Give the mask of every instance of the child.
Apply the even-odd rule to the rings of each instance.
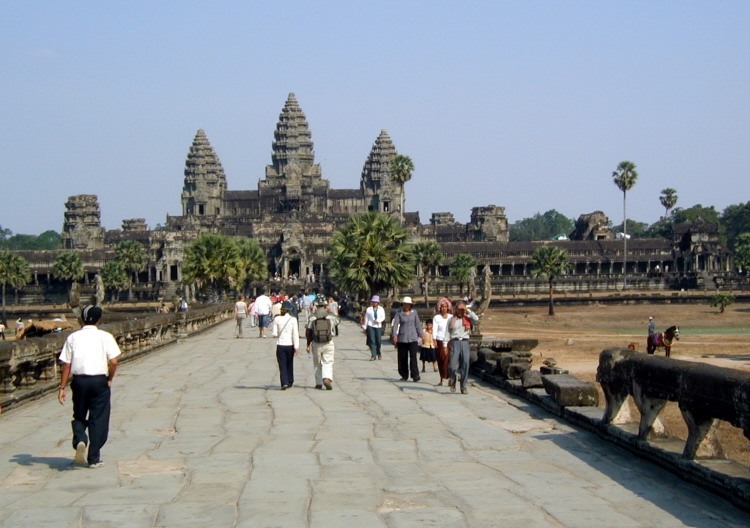
[[[437,358],[435,344],[432,333],[433,323],[428,320],[425,325],[425,331],[423,335],[420,351],[420,359],[422,362],[422,372],[425,372],[425,366],[427,362],[431,362],[433,366],[434,371],[437,371]]]

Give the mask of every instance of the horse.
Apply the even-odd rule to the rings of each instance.
[[[654,354],[655,350],[660,347],[664,347],[665,349],[666,357],[670,357],[671,346],[675,340],[679,340],[679,328],[676,326],[670,326],[665,332],[652,334],[647,337],[647,354]]]

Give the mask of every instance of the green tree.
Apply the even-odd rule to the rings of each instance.
[[[737,268],[742,270],[749,275],[750,267],[750,232],[745,232],[736,237],[734,248],[734,263]]]
[[[628,221],[628,235],[632,238],[643,238],[648,236],[649,230],[651,226],[644,222],[640,222],[632,219]],[[612,230],[617,233],[624,232],[623,223],[618,225],[612,226]]]
[[[443,263],[444,257],[441,247],[435,241],[428,241],[424,242],[420,242],[414,245],[414,249],[415,257],[418,268],[418,272],[424,294],[425,305],[429,306],[428,296],[429,286],[429,276],[433,269]]]
[[[61,248],[61,235],[55,231],[49,230],[39,235],[33,235],[17,234],[9,237],[4,243],[7,248],[13,250],[52,250]]]
[[[123,266],[119,260],[113,260],[105,263],[103,267],[100,269],[99,273],[105,288],[111,290],[112,293],[111,302],[115,302],[115,295],[124,288],[130,286],[131,280]]]
[[[734,295],[727,293],[717,293],[712,297],[710,302],[712,307],[718,307],[720,313],[724,313],[726,307],[734,303],[735,299]]]
[[[209,233],[204,233],[186,247],[183,263],[183,281],[187,284],[194,284],[220,296],[223,292],[237,285],[240,274],[241,263],[239,246],[227,236]]]
[[[666,188],[661,191],[661,194],[659,199],[662,206],[665,207],[665,217],[669,216],[669,211],[674,208],[678,200],[677,191],[672,188]]]
[[[249,238],[238,238],[234,240],[239,252],[239,257],[238,273],[236,279],[238,286],[241,287],[251,282],[264,279],[268,274],[268,265],[265,253],[256,240]]]
[[[573,267],[569,259],[566,251],[555,246],[541,246],[536,249],[532,255],[533,266],[532,271],[532,276],[536,278],[544,278],[548,280],[549,288],[549,293],[548,314],[551,316],[555,315],[554,308],[553,290],[554,280],[559,276],[565,273]]]
[[[557,211],[553,209],[547,211],[543,214],[537,213],[532,217],[526,218],[515,222],[509,226],[509,239],[512,241],[528,241],[549,240],[560,234],[568,234],[572,232],[574,228],[574,223],[572,219],[566,217]]]
[[[400,185],[401,191],[400,216],[402,224],[404,220],[404,214],[405,200],[404,189],[405,183],[411,180],[414,169],[414,165],[413,162],[409,156],[401,155],[397,154],[393,159],[391,165],[391,177]]]
[[[719,212],[715,210],[714,206],[705,207],[700,204],[697,204],[687,209],[677,208],[674,209],[672,215],[675,224],[694,222],[701,220],[708,223],[720,223],[720,216]]]
[[[635,164],[629,161],[623,161],[618,164],[616,169],[612,174],[614,184],[623,192],[623,241],[624,245],[623,264],[623,289],[626,285],[627,245],[628,236],[627,233],[627,223],[626,200],[627,191],[631,190],[634,186],[638,177]]]
[[[9,229],[1,227],[0,225],[0,247],[3,248],[7,248],[7,242],[8,238],[12,236],[13,232]]]
[[[382,294],[396,288],[402,288],[408,286],[415,276],[413,245],[408,243],[409,233],[396,219],[389,215],[377,212],[367,212],[353,217],[341,228],[335,232],[329,245],[329,268],[332,278],[341,290],[355,292],[364,295]]]
[[[462,253],[455,256],[450,266],[450,274],[452,278],[460,284],[460,292],[463,297],[464,291],[464,286],[468,286],[469,279],[471,276],[471,270],[476,268],[477,262],[471,255]]]
[[[31,274],[27,260],[21,256],[6,250],[0,251],[0,282],[2,293],[2,323],[7,327],[6,302],[6,287],[11,286],[16,290],[28,283],[31,279]]]
[[[740,234],[750,232],[750,202],[727,206],[723,212],[720,219],[720,223],[726,236],[726,242],[729,247],[734,247],[736,243],[737,239]]]
[[[52,272],[55,277],[63,281],[69,282],[68,294],[72,291],[73,284],[84,276],[85,271],[79,254],[75,252],[69,251],[61,253],[54,261]]]
[[[124,270],[130,274],[131,278],[128,283],[128,300],[132,301],[133,298],[132,285],[138,282],[138,273],[143,270],[148,262],[148,258],[144,246],[136,240],[126,240],[121,242],[117,245],[116,252],[116,259]]]

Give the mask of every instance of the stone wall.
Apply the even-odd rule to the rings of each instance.
[[[0,410],[28,401],[53,390],[59,385],[59,371],[57,358],[66,338],[70,331],[24,340],[0,342]],[[122,351],[121,361],[128,361],[187,336],[203,331],[231,317],[233,312],[233,304],[222,304],[186,312],[149,315],[143,318],[103,324],[99,327],[114,335]]]

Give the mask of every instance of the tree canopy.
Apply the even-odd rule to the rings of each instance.
[[[329,268],[332,278],[343,291],[356,292],[364,295],[383,294],[395,288],[403,288],[410,284],[415,274],[415,261],[413,244],[408,243],[409,234],[393,216],[377,212],[369,212],[354,216],[341,228],[335,232],[329,246]]]
[[[464,294],[464,286],[470,287],[469,282],[471,275],[471,270],[476,268],[477,262],[475,258],[468,254],[462,253],[455,256],[450,266],[450,276],[461,285],[461,294]]]
[[[7,326],[6,309],[6,287],[10,286],[17,289],[28,283],[31,279],[31,273],[29,267],[28,261],[21,256],[6,250],[0,251],[0,284],[2,292],[2,323]]]
[[[60,248],[62,241],[61,235],[57,232],[52,230],[45,231],[39,235],[19,234],[13,234],[11,230],[0,227],[0,248],[12,250],[51,250]]]
[[[550,240],[554,237],[560,234],[568,234],[572,232],[574,228],[574,224],[573,220],[565,216],[554,209],[546,211],[544,214],[537,213],[532,217],[522,219],[515,222],[509,226],[509,241],[529,241]]]
[[[569,261],[567,252],[564,250],[555,246],[541,246],[536,249],[532,255],[533,266],[532,269],[532,276],[536,278],[544,278],[548,280],[549,286],[549,290],[548,315],[555,315],[554,309],[553,290],[554,280],[559,276],[565,273],[572,268],[572,263]]]

